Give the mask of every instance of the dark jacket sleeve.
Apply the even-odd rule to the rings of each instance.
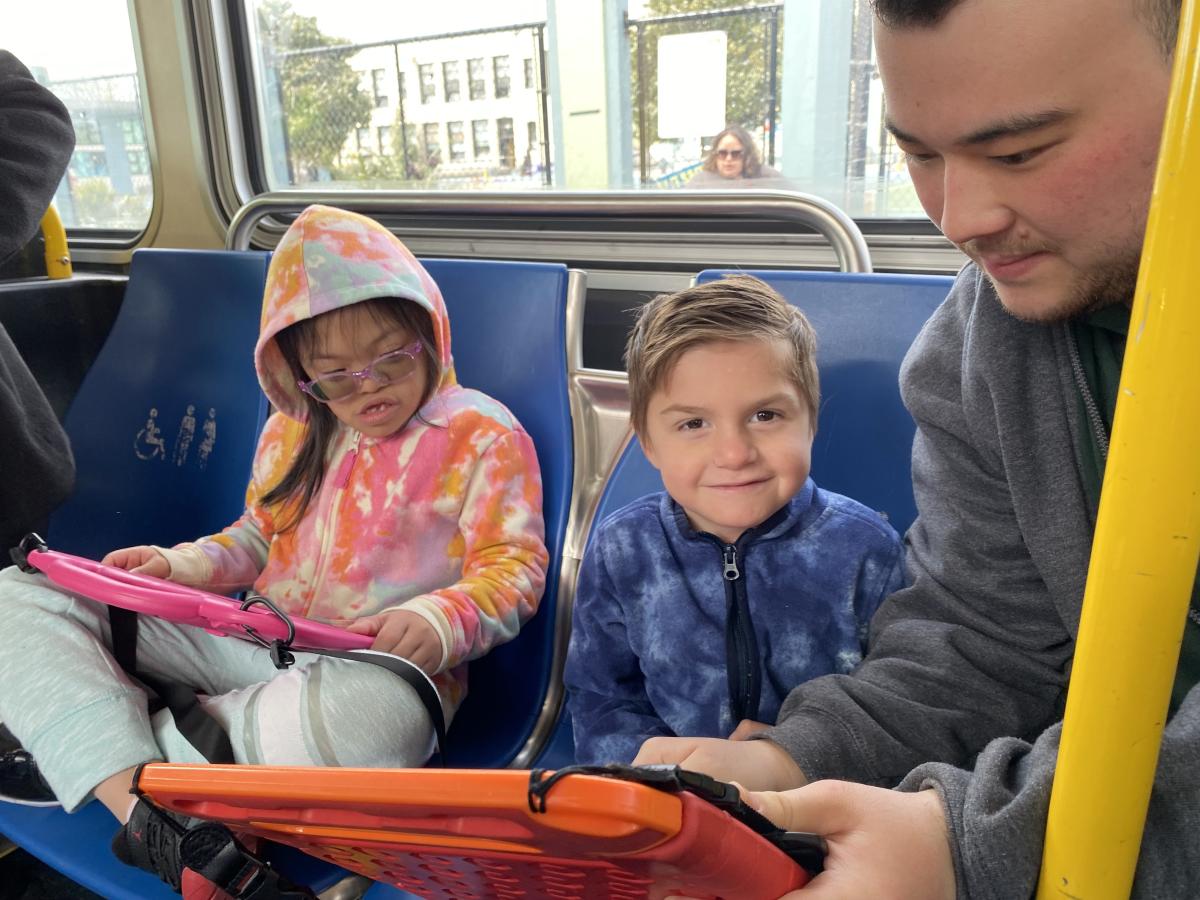
[[[34,79],[27,68],[9,52],[0,49],[0,263],[22,247],[34,235],[62,177],[74,147],[74,134],[69,113],[58,98]]]
[[[48,402],[4,329],[0,326],[0,432],[3,436],[0,440],[0,568],[8,563],[8,550],[27,532],[44,528],[49,513],[69,494],[74,482],[74,464],[68,440]]]
[[[603,534],[602,530],[586,554],[581,568],[572,625],[572,634],[565,675],[569,708],[571,714],[577,763],[631,763],[643,741],[652,736],[670,736],[674,733],[658,715],[645,691],[643,675],[626,633],[625,617],[603,560]]]
[[[971,320],[970,285],[961,277],[951,296],[918,337],[901,374],[905,400],[919,426],[913,450],[914,489],[920,514],[908,536],[907,562],[911,586],[889,597],[872,621],[869,655],[853,675],[818,678],[791,691],[774,727],[762,736],[783,745],[810,779],[833,778],[892,786],[914,767],[931,759],[963,766],[993,738],[1010,735],[1031,739],[1058,719],[1072,643],[1044,581],[1025,544],[993,433],[996,417],[965,409],[962,373]]]
[[[913,771],[899,787],[904,790],[936,789],[945,803],[960,897],[972,900],[996,900],[1032,896],[1037,884],[1051,787],[1061,732],[1061,724],[1051,727],[1031,743],[1010,737],[992,741],[979,757],[972,772],[944,764],[926,764]],[[1196,748],[1200,746],[1200,689],[1193,689],[1165,729],[1132,891],[1133,898],[1200,897],[1200,842],[1193,837],[1200,832],[1200,768],[1196,764]]]

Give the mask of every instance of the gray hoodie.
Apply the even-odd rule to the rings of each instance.
[[[1084,490],[1079,463],[1084,430],[1069,359],[1067,326],[1024,323],[1005,312],[985,276],[971,263],[913,344],[901,373],[902,394],[919,427],[913,448],[913,480],[920,515],[907,536],[910,586],[887,599],[872,623],[868,658],[853,675],[817,678],[789,693],[775,727],[762,735],[786,748],[811,779],[836,778],[913,790],[934,786],[946,804],[960,897],[979,898],[1030,897],[1036,885],[1052,776],[1095,519]],[[1166,728],[1133,895],[1163,899],[1200,895],[1200,692],[1194,689]]]

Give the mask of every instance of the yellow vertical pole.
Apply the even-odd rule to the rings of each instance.
[[[1047,825],[1038,898],[1127,898],[1131,889],[1200,547],[1200,382],[1195,365],[1200,339],[1200,252],[1200,23],[1196,0],[1184,0],[1173,81],[1133,309],[1110,450],[1105,475]]]
[[[41,229],[44,241],[44,252],[47,275],[53,279],[69,278],[73,275],[65,229],[55,207],[51,205],[47,209],[41,221]]]

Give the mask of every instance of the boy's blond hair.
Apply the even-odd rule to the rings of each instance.
[[[815,434],[819,401],[819,380],[816,361],[816,336],[806,317],[761,280],[740,274],[656,297],[640,308],[634,328],[628,338],[624,357],[629,380],[631,421],[637,434],[645,435],[648,406],[653,392],[664,384],[681,355],[699,345],[718,341],[783,340],[792,351],[786,373],[808,406],[811,426]]]

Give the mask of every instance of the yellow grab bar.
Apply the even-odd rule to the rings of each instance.
[[[1194,293],[1200,280],[1200,64],[1200,25],[1196,0],[1183,3],[1172,83],[1108,457],[1048,819],[1037,898],[1128,898],[1131,889],[1200,548],[1200,381],[1195,372],[1195,349],[1200,343],[1200,306]]]
[[[46,271],[49,278],[54,279],[68,278],[72,276],[72,268],[65,229],[55,206],[49,205],[41,221],[41,231],[43,235]]]

